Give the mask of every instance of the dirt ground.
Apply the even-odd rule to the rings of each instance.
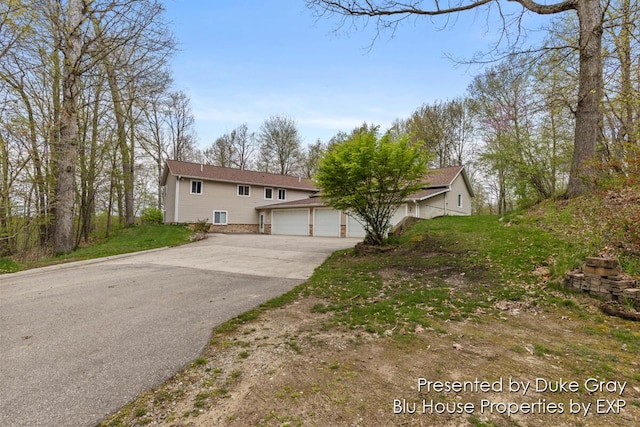
[[[270,311],[230,332],[214,335],[209,350],[188,369],[157,390],[148,394],[111,421],[111,425],[208,426],[602,426],[640,426],[640,358],[636,347],[630,349],[606,331],[630,329],[640,333],[637,323],[600,315],[588,301],[581,303],[579,310],[547,309],[543,311],[517,304],[504,303],[499,316],[487,316],[480,321],[444,321],[436,327],[405,331],[398,325],[400,335],[376,336],[357,330],[325,330],[324,322],[330,314],[313,313],[311,308],[321,301],[314,298],[300,298],[292,304]]]

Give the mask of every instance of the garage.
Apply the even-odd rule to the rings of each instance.
[[[305,236],[309,235],[309,213],[308,209],[297,209],[293,210],[273,210],[272,215],[271,234],[294,235],[298,235]]]
[[[366,233],[363,226],[353,217],[347,215],[347,229],[346,231],[347,237],[362,238],[366,237]]]
[[[340,220],[341,212],[330,208],[324,209],[314,208],[313,229],[313,236],[334,237],[340,237]]]

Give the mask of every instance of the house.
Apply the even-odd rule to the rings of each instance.
[[[310,180],[288,176],[169,160],[166,164],[162,179],[165,192],[164,223],[191,222],[206,220],[212,224],[211,231],[341,237],[365,237],[364,227],[355,218],[327,206]],[[391,223],[395,225],[407,216],[427,219],[447,215],[470,215],[473,192],[464,165],[431,170],[427,178],[428,182],[422,190],[411,195],[393,216]]]
[[[432,169],[427,177],[428,184],[420,191],[410,196],[407,205],[407,216],[413,216],[425,219],[433,218],[439,216],[453,216],[458,215],[467,216],[472,214],[471,199],[475,195],[464,166],[453,166],[437,169]],[[411,215],[411,203],[415,206],[414,215]]]
[[[310,180],[292,176],[288,176],[179,161],[168,160],[165,165],[161,182],[165,192],[164,223],[194,223],[204,220],[212,224],[211,231],[261,233],[257,207],[267,204],[308,198],[318,191]]]

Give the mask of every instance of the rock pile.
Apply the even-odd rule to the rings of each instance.
[[[620,275],[619,265],[616,259],[612,258],[602,258],[592,257],[586,259],[584,269],[580,272],[574,272],[568,273],[565,277],[565,286],[575,289],[579,289],[606,301],[629,302],[635,306],[640,308],[640,289],[636,280],[630,279]]]

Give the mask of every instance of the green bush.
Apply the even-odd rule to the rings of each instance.
[[[208,220],[209,219],[205,219],[203,220],[197,220],[197,221],[193,226],[193,231],[196,233],[208,233],[211,224],[207,222]]]
[[[161,210],[153,207],[148,207],[143,210],[142,215],[142,224],[161,224],[163,221],[163,215]]]

